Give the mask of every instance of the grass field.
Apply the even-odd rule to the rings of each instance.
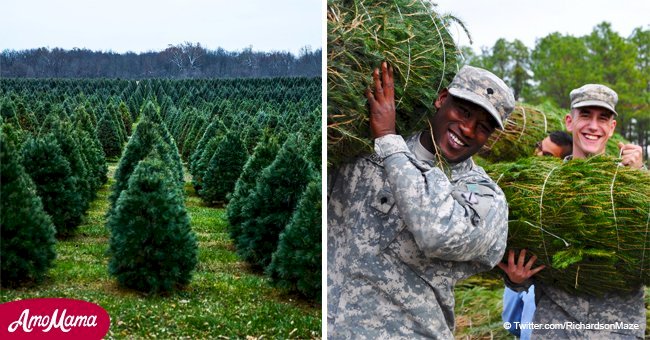
[[[118,286],[115,279],[108,275],[106,253],[109,238],[104,216],[108,208],[107,198],[112,179],[98,192],[98,196],[92,204],[85,222],[79,229],[75,238],[58,242],[56,246],[57,257],[46,281],[37,286],[17,289],[3,289],[0,298],[1,302],[40,297],[65,297],[93,302],[103,307],[111,317],[111,326],[106,338],[190,338],[194,339],[239,338],[321,338],[321,306],[306,301],[273,288],[265,277],[253,272],[237,257],[227,232],[225,210],[205,207],[195,193],[190,183],[186,183],[186,204],[193,228],[199,242],[199,262],[190,284],[185,289],[166,296],[148,296]],[[109,170],[113,172],[117,164],[109,164]]]

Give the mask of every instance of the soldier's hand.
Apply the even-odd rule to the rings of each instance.
[[[626,166],[633,168],[641,168],[643,165],[642,150],[641,146],[636,145],[632,144],[625,144],[618,141],[618,146],[621,151],[622,162],[621,163]]]
[[[508,276],[511,282],[518,284],[522,283],[546,267],[543,265],[531,270],[531,269],[537,258],[534,254],[526,263],[525,258],[526,250],[524,249],[520,251],[517,262],[514,261],[515,253],[513,250],[509,250],[508,261],[508,265],[499,261],[498,265]]]
[[[368,88],[365,93],[368,100],[370,111],[370,122],[373,138],[378,138],[388,134],[396,134],[395,124],[396,114],[395,109],[393,69],[386,62],[382,62],[381,81],[379,70],[375,69],[373,73],[374,91]]]

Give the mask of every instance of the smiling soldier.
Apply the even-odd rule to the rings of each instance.
[[[502,129],[505,120],[514,108],[514,97],[503,81],[488,71],[468,66],[462,67],[447,89],[440,91],[434,105],[438,110],[430,119],[431,131],[423,131],[405,139],[396,134],[393,70],[383,62],[381,76],[378,68],[373,71],[374,89],[366,92],[370,110],[370,121],[376,152],[343,166],[331,178],[329,185],[328,220],[328,338],[453,338],[454,322],[454,286],[458,281],[480,272],[490,270],[501,258],[505,249],[507,232],[507,204],[502,191],[471,158],[485,143],[496,128]]]

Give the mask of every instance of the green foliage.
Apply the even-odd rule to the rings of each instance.
[[[277,250],[273,253],[270,265],[266,268],[266,272],[275,284],[282,287],[297,291],[312,299],[320,300],[322,283],[321,270],[322,247],[321,240],[322,231],[321,222],[321,181],[320,176],[315,176],[308,185],[288,225],[280,235]]]
[[[118,110],[121,120],[125,128],[125,130],[126,136],[130,136],[132,133],[132,125],[131,114],[130,114],[126,105],[122,100],[119,105]]]
[[[58,237],[66,237],[72,235],[80,223],[84,214],[85,198],[79,189],[78,178],[73,175],[69,162],[65,157],[54,135],[48,134],[42,137],[30,137],[23,146],[22,153],[22,163],[25,168],[26,173],[30,176],[36,187],[36,191],[41,199],[45,210],[50,216],[55,226]]]
[[[117,278],[120,285],[149,293],[157,293],[166,292],[189,283],[194,269],[197,263],[197,241],[191,229],[184,202],[184,197],[167,165],[157,158],[155,154],[140,162],[129,179],[128,188],[120,194],[114,214],[111,214],[107,223],[111,232],[109,251],[110,256],[109,273]]]
[[[16,137],[14,132],[10,126],[3,125],[3,130],[0,136],[0,198],[0,257],[0,286],[9,286],[18,285],[26,281],[41,281],[55,258],[55,228],[49,216],[44,210],[41,200],[37,195],[32,180],[26,173],[20,161],[20,153],[15,144]]]
[[[434,102],[438,92],[450,82],[457,69],[457,49],[445,26],[455,17],[437,14],[429,2],[404,0],[389,1],[385,0],[369,2],[359,1],[341,1],[329,0],[327,29],[328,41],[328,78],[327,82],[328,104],[328,165],[336,165],[348,158],[364,151],[372,152],[366,100],[362,93],[371,83],[371,71],[386,59],[394,68],[397,117],[397,131],[402,134],[408,134],[426,125],[427,114],[434,111]]]
[[[262,171],[256,184],[255,191],[249,196],[242,211],[246,219],[241,225],[241,233],[236,241],[237,252],[248,262],[257,266],[264,268],[271,262],[272,253],[276,250],[279,236],[289,222],[304,189],[311,177],[312,171],[311,166],[304,156],[304,141],[295,135],[291,135],[285,142],[272,163]]]
[[[120,157],[122,149],[122,143],[119,136],[118,130],[114,122],[110,117],[104,116],[99,120],[97,128],[97,136],[101,143],[105,156],[111,158]]]
[[[618,159],[605,156],[599,156],[586,159],[577,159],[566,162],[548,157],[534,157],[520,160],[515,163],[494,164],[485,169],[504,191],[509,204],[509,226],[508,247],[514,249],[526,249],[538,257],[536,265],[546,264],[547,268],[535,275],[538,280],[573,293],[600,295],[606,292],[628,291],[637,285],[650,283],[650,278],[645,251],[650,240],[647,234],[650,211],[650,172],[618,166]]]
[[[172,154],[175,150],[170,150],[169,146],[163,141],[159,131],[159,126],[152,122],[148,118],[144,118],[139,123],[124,152],[114,176],[115,179],[109,199],[111,206],[110,213],[115,208],[117,200],[120,196],[123,190],[127,188],[129,180],[137,165],[140,161],[144,159],[154,150],[155,150],[166,166],[170,167],[170,171],[175,171]]]
[[[245,164],[237,181],[233,192],[229,198],[229,203],[227,207],[227,216],[229,224],[229,232],[232,239],[236,240],[241,233],[241,223],[246,220],[243,210],[249,197],[254,191],[257,179],[262,171],[273,162],[280,148],[280,146],[277,139],[268,135],[260,141],[255,148]]]
[[[239,137],[238,133],[234,131],[229,131],[217,146],[215,151],[211,158],[203,177],[203,183],[202,188],[199,194],[208,204],[213,204],[217,202],[225,202],[228,194],[232,192],[238,179],[247,160],[248,156],[244,145]]]

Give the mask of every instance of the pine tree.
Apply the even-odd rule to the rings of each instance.
[[[141,291],[155,293],[173,290],[176,286],[188,284],[191,279],[192,271],[197,263],[197,241],[190,227],[189,219],[185,209],[183,195],[174,180],[172,173],[167,166],[157,156],[152,155],[139,163],[129,180],[127,189],[120,194],[115,211],[110,217],[108,223],[111,233],[109,251],[111,258],[109,264],[109,273],[117,278],[121,285]]]
[[[22,153],[22,163],[26,172],[30,176],[36,187],[37,192],[42,201],[45,210],[50,216],[56,228],[57,237],[64,237],[71,236],[81,222],[84,211],[84,197],[78,189],[78,178],[72,175],[69,162],[63,155],[62,150],[53,134],[48,134],[42,137],[28,139],[23,146]]]
[[[122,145],[117,128],[114,123],[112,119],[108,116],[104,115],[98,123],[97,130],[97,136],[100,141],[102,145],[103,150],[106,157],[111,158],[120,157],[122,149]]]
[[[128,111],[128,109],[126,105],[123,101],[121,101],[118,108],[118,111],[125,129],[126,137],[131,136],[132,132],[132,124],[131,115]]]
[[[173,164],[174,161],[171,154],[174,152],[162,139],[159,133],[159,127],[148,119],[144,117],[138,125],[133,135],[130,139],[122,156],[119,163],[114,176],[115,182],[112,187],[112,191],[109,197],[110,206],[109,215],[113,210],[122,191],[127,188],[129,179],[134,171],[138,163],[150,154],[154,149],[167,167],[172,171],[176,170]]]
[[[276,156],[280,148],[277,138],[268,135],[260,141],[254,149],[253,153],[244,166],[240,176],[236,182],[234,192],[230,195],[227,210],[227,216],[229,224],[229,232],[232,239],[236,240],[241,233],[241,224],[245,219],[242,210],[248,198],[255,189],[256,182],[262,170],[272,163]]]
[[[236,182],[240,175],[248,157],[245,147],[235,131],[229,131],[218,145],[208,165],[203,177],[203,185],[200,194],[204,201],[210,204],[218,202],[225,202],[228,194],[232,192]]]
[[[214,137],[208,141],[206,146],[202,149],[202,153],[195,165],[194,169],[194,173],[192,176],[192,183],[196,192],[200,195],[202,189],[204,184],[204,176],[207,169],[210,161],[223,137],[224,136],[219,135]]]
[[[15,144],[15,135],[12,128],[7,125],[3,125],[3,131],[0,137],[0,200],[0,266],[0,286],[10,286],[17,285],[26,280],[40,281],[51,266],[55,256],[55,228],[49,216],[44,210],[41,200],[37,195],[32,180],[26,173],[20,161],[20,155]]]
[[[291,135],[283,145],[274,161],[266,168],[261,173],[254,192],[249,197],[242,211],[246,219],[241,226],[241,234],[236,241],[237,252],[247,261],[263,268],[270,264],[272,253],[276,250],[279,236],[282,231],[289,222],[297,203],[311,176],[311,166],[305,158],[301,147],[304,142],[296,135]]]
[[[321,183],[320,174],[311,180],[296,209],[289,224],[280,235],[277,251],[273,252],[271,264],[267,267],[266,272],[275,284],[286,289],[297,290],[309,298],[321,300],[321,252],[322,248],[321,237]]]

